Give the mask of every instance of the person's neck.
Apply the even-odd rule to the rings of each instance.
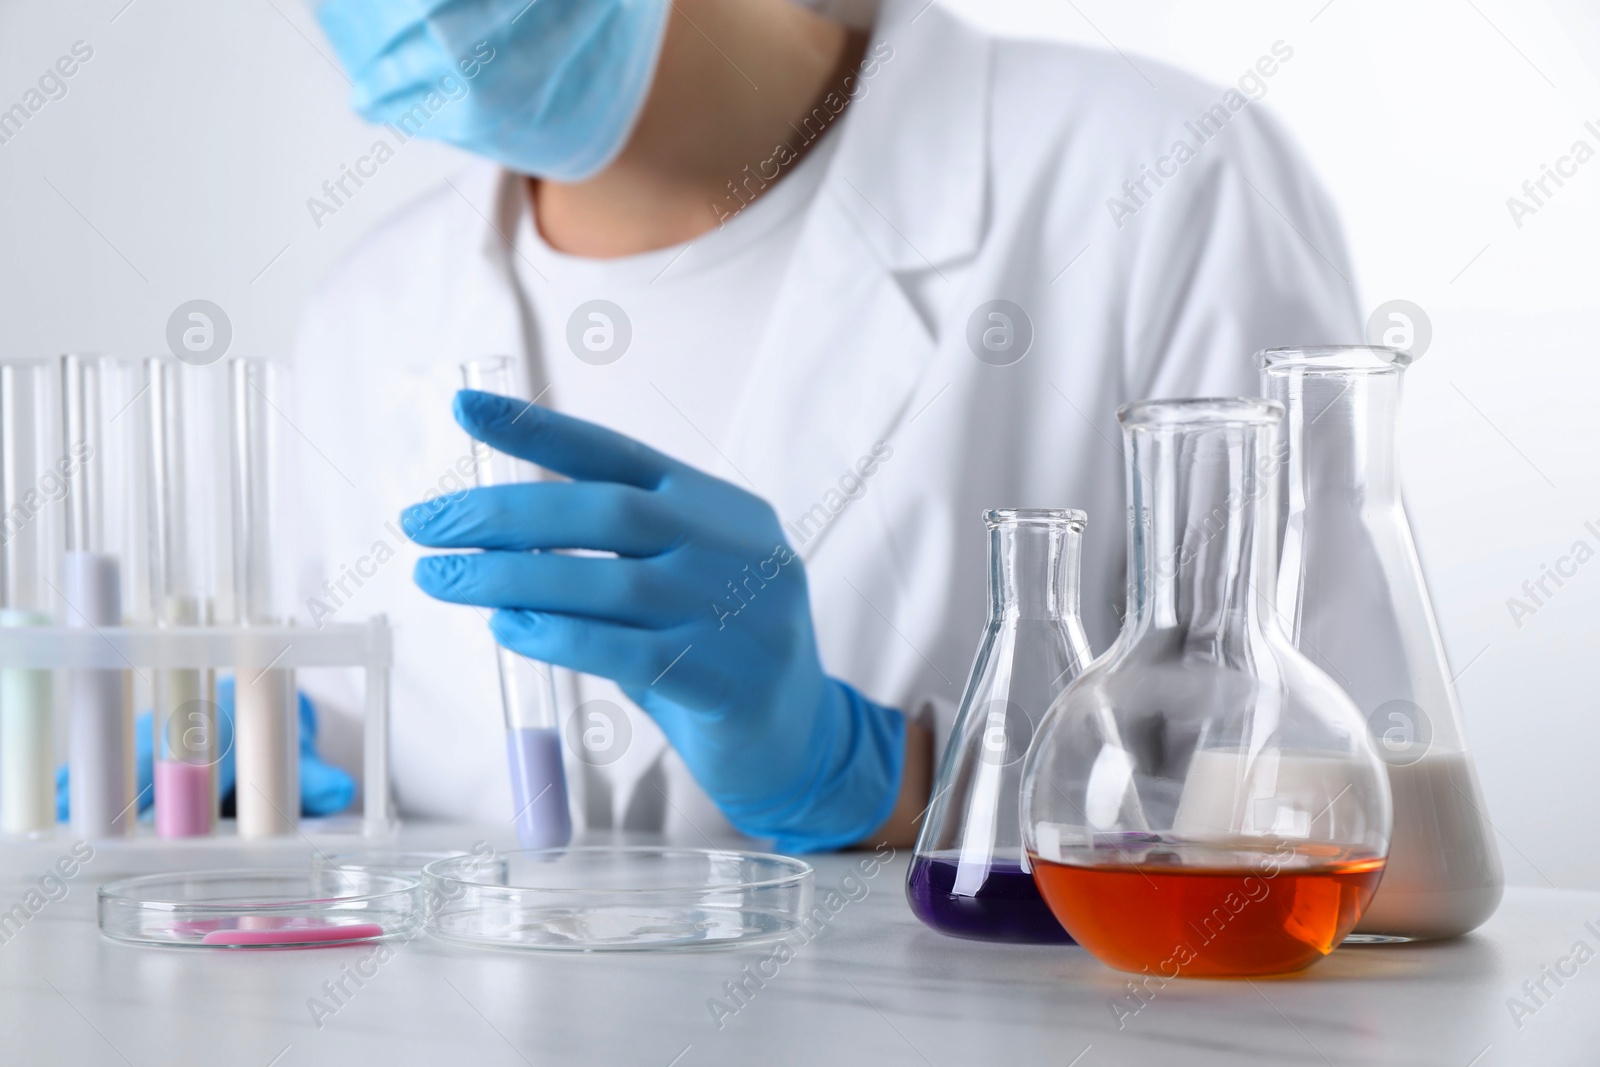
[[[867,38],[788,0],[675,0],[653,86],[626,147],[614,162],[596,177],[575,184],[530,179],[529,186],[539,231],[552,248],[572,255],[612,258],[680,244],[717,227],[785,173],[844,109],[850,95],[844,79],[862,58]]]

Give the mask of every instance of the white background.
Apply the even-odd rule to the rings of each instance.
[[[1600,17],[1578,11],[1579,2],[1322,0],[1216,4],[1090,0],[947,0],[970,17],[1005,33],[1054,37],[1122,51],[1134,65],[1158,59],[1230,83],[1281,39],[1295,50],[1262,100],[1293,132],[1343,211],[1365,308],[1398,297],[1419,303],[1433,320],[1433,345],[1410,376],[1403,439],[1408,498],[1510,880],[1517,883],[1600,888],[1600,789],[1595,757],[1600,750],[1600,560],[1592,561],[1518,628],[1506,602],[1581,537],[1600,548],[1600,473],[1594,462],[1600,375],[1593,336],[1600,295],[1600,158],[1589,163],[1518,229],[1505,202],[1581,137],[1600,150],[1584,121],[1600,119]],[[449,149],[412,141],[338,214],[315,227],[305,202],[375,139],[345,108],[346,87],[301,0],[0,0],[0,111],[14,103],[77,40],[95,49],[61,100],[50,102],[0,153],[0,354],[47,355],[70,349],[160,352],[168,315],[180,302],[203,296],[228,310],[236,352],[285,355],[304,294],[369,227],[459,164]]]

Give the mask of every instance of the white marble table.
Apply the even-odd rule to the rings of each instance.
[[[149,842],[100,847],[60,900],[46,903],[18,929],[0,926],[0,1064],[17,1067],[57,1064],[214,1064],[285,1067],[307,1064],[639,1065],[766,1064],[1090,1067],[1106,1064],[1255,1064],[1600,1065],[1600,956],[1580,963],[1571,955],[1578,941],[1600,952],[1600,893],[1515,888],[1483,931],[1455,943],[1342,950],[1302,975],[1274,981],[1174,981],[1120,1027],[1110,1003],[1125,993],[1125,979],[1076,949],[993,946],[944,938],[920,926],[905,906],[903,854],[866,882],[818,935],[739,1005],[723,988],[773,949],[573,957],[457,948],[419,937],[394,954],[318,1024],[309,1001],[373,950],[357,947],[257,953],[137,948],[105,940],[94,924],[94,889],[101,882],[126,873],[204,866],[304,864],[312,846],[300,840],[247,849],[236,843],[161,850]],[[70,840],[0,846],[0,913],[23,901]],[[468,846],[481,837],[509,848],[503,834],[434,826],[407,828],[402,839],[418,847]],[[817,859],[817,893],[836,887],[859,855]],[[1542,981],[1549,995],[1530,1000],[1522,984]],[[1515,1019],[1507,1001],[1514,996],[1534,1010]],[[1559,987],[1545,967],[1570,973]]]

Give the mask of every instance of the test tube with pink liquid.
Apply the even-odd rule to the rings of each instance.
[[[201,519],[210,512],[201,499],[210,485],[205,462],[212,453],[198,419],[203,412],[185,400],[186,386],[198,384],[187,380],[209,372],[207,368],[189,367],[165,356],[146,361],[150,416],[148,429],[149,537],[151,601],[156,624],[163,627],[210,625],[213,620],[209,540]],[[215,678],[212,669],[163,669],[152,671],[155,829],[161,838],[203,837],[214,832],[217,815]]]
[[[552,668],[496,645],[498,670],[507,731],[507,749],[515,812],[514,821],[521,846],[531,849],[563,846],[570,841],[572,829],[562,753]],[[474,441],[476,478],[479,488],[533,480],[530,465]],[[514,367],[509,357],[494,357],[462,363],[464,387],[506,396],[520,395],[513,378]]]

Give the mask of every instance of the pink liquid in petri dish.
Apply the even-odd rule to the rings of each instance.
[[[157,835],[162,838],[178,838],[210,835],[214,830],[215,793],[210,766],[189,764],[180,760],[157,760],[154,765],[155,817]]]
[[[333,942],[345,942],[367,940],[383,936],[384,931],[381,925],[373,923],[330,924],[310,920],[294,920],[293,924],[266,928],[240,929],[218,929],[206,934],[201,941],[202,945],[262,947],[304,945]]]

